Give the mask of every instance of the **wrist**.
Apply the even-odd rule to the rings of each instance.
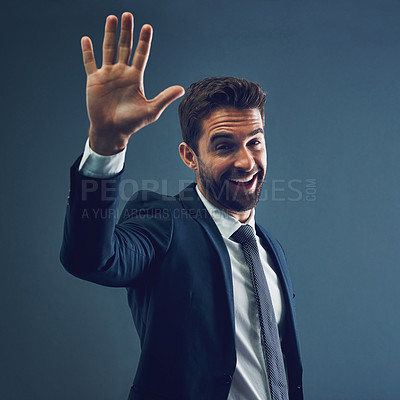
[[[96,131],[91,127],[89,130],[89,144],[91,149],[96,153],[100,155],[106,156],[110,156],[119,153],[126,148],[128,142],[128,138],[122,138],[115,135],[110,134],[110,132],[103,133]]]

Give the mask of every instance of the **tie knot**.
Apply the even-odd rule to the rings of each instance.
[[[253,229],[250,225],[246,224],[247,225],[243,225],[239,228],[232,234],[230,238],[234,241],[238,243],[243,245],[244,244],[254,243],[255,239],[256,241],[255,235]]]

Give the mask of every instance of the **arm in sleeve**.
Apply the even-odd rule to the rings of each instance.
[[[108,156],[104,156],[97,153],[93,151],[90,147],[89,143],[89,139],[87,139],[84,149],[84,152],[80,162],[78,170],[86,177],[99,178],[108,178],[113,177],[119,174],[123,169],[125,160],[126,152],[126,147],[120,152],[114,155]]]
[[[63,241],[60,256],[61,261],[67,271],[80,278],[103,285],[124,287],[133,285],[136,279],[144,273],[149,272],[154,261],[163,255],[167,251],[172,233],[172,220],[169,212],[164,212],[155,216],[153,212],[132,212],[132,209],[143,210],[160,209],[160,202],[156,194],[136,201],[129,201],[131,211],[129,216],[125,218],[122,223],[117,224],[119,191],[122,181],[122,172],[110,178],[98,178],[84,176],[79,170],[80,159],[71,167],[71,188],[65,218]]]

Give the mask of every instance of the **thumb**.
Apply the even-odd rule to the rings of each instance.
[[[153,103],[154,111],[156,115],[157,119],[165,109],[175,100],[184,95],[185,91],[183,87],[177,85],[169,87],[163,91],[150,101],[154,102]]]

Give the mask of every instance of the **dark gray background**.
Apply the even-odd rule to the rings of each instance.
[[[269,153],[269,173],[263,197],[257,209],[257,220],[277,236],[286,249],[296,294],[305,372],[305,392],[307,400],[399,400],[399,274],[398,261],[399,233],[399,173],[397,156],[399,145],[400,2],[396,0],[248,0],[236,0],[58,1],[47,1],[11,3],[3,11],[1,31],[2,88],[1,93],[2,126],[1,157],[1,304],[2,370],[0,374],[0,398],[9,400],[20,399],[61,400],[80,399],[113,400],[126,398],[134,374],[139,348],[123,290],[106,288],[75,279],[64,271],[58,259],[69,179],[69,167],[83,149],[88,125],[85,107],[85,76],[81,61],[80,37],[87,33],[95,43],[98,61],[105,15],[129,10],[135,13],[137,26],[150,22],[156,31],[146,76],[146,93],[151,97],[170,84],[186,85],[205,76],[230,74],[258,81],[268,92],[266,133]],[[176,103],[155,123],[136,135],[129,146],[125,177],[130,185],[158,186],[161,191],[173,193],[193,176],[180,160],[177,150],[180,137]]]

